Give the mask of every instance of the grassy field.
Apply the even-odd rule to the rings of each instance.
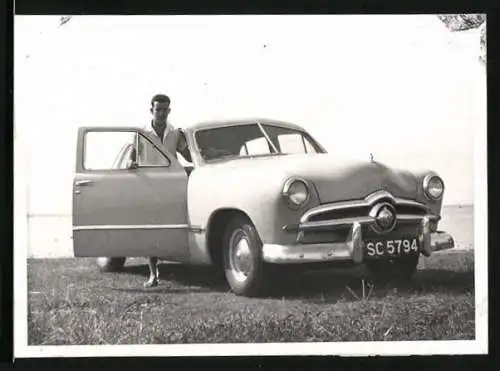
[[[224,282],[210,269],[167,264],[160,266],[160,287],[148,290],[143,289],[142,284],[147,274],[147,268],[143,259],[130,260],[122,273],[104,274],[98,273],[93,259],[35,259],[28,262],[29,295],[28,340],[30,345],[92,344],[133,344],[328,341],[438,340],[475,339],[474,273],[473,250],[460,250],[449,253],[439,253],[429,258],[421,258],[418,271],[410,284],[368,285],[363,267],[354,271],[323,271],[303,274],[292,279],[279,295],[258,299],[237,297],[228,291]]]

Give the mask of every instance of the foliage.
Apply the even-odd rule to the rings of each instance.
[[[59,23],[59,27],[63,26],[64,25],[70,21],[72,17],[70,16],[62,16],[61,18],[60,16]]]
[[[457,14],[455,15],[438,15],[438,17],[452,32],[459,31],[465,31],[477,28],[481,26],[486,20],[486,16],[483,14]]]
[[[438,15],[438,17],[444,24],[447,28],[453,32],[464,31],[480,28],[481,33],[480,36],[480,48],[479,59],[483,65],[486,63],[486,15],[482,14],[457,14],[453,15]]]

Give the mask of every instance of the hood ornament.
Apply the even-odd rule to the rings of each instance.
[[[370,162],[374,162],[374,157],[372,153],[370,153]]]

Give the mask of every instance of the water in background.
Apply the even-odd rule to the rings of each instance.
[[[28,258],[50,258],[73,257],[72,234],[72,215],[32,215],[28,217]]]
[[[461,205],[457,206],[453,205],[454,206],[443,206],[442,219],[439,225],[439,229],[449,232],[453,236],[456,245],[458,249],[474,249],[474,210],[473,205]]]
[[[33,215],[28,218],[28,256],[31,258],[49,258],[72,257],[73,255],[71,234],[72,236],[72,219],[71,215]],[[443,219],[439,228],[452,234],[459,249],[472,249],[474,240],[473,205],[467,205],[465,206],[445,206],[443,209]]]

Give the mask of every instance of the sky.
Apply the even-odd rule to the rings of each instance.
[[[201,120],[251,116],[266,117],[292,121],[304,127],[332,153],[373,153],[376,159],[398,166],[420,166],[433,168],[443,177],[446,184],[445,204],[473,204],[474,127],[486,124],[486,70],[478,61],[479,31],[452,33],[433,15],[328,15],[324,16],[76,16],[62,27],[58,27],[58,16],[15,16],[14,111],[16,145],[23,145],[26,161],[28,209],[29,214],[71,214],[71,184],[76,158],[76,131],[79,126],[146,126],[149,120],[149,103],[151,96],[162,91],[172,98],[171,122],[179,127]]]

